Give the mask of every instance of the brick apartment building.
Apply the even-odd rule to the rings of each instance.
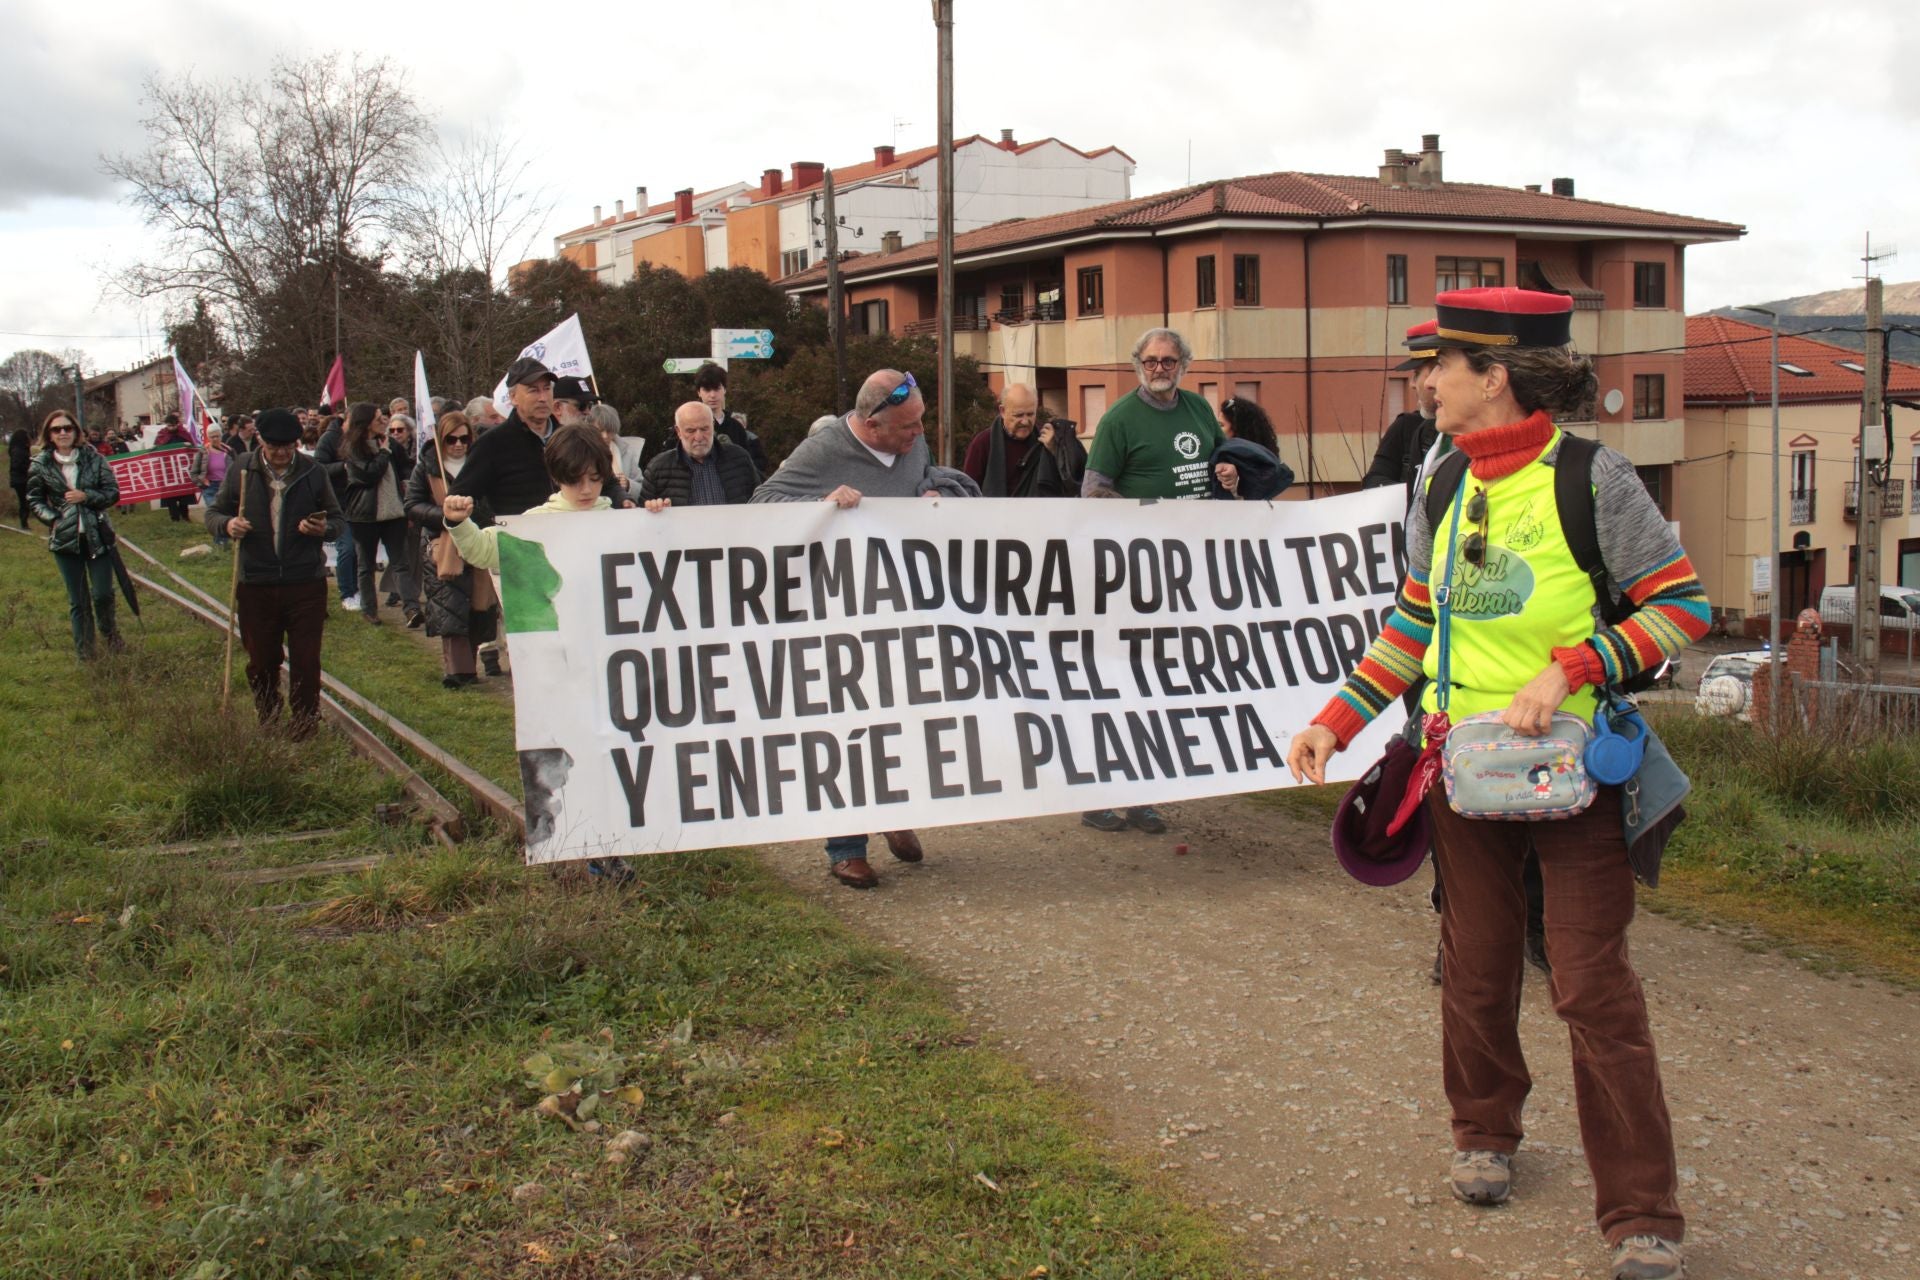
[[[1722,316],[1694,316],[1686,320],[1684,465],[1674,469],[1671,516],[1680,522],[1690,555],[1715,608],[1736,619],[1766,614],[1770,606],[1767,593],[1756,590],[1755,561],[1768,561],[1771,524],[1771,429],[1770,332],[1764,327]],[[1854,582],[1864,364],[1859,351],[1785,333],[1780,337],[1782,616],[1790,621],[1802,608],[1817,607],[1823,588]],[[1883,579],[1890,584],[1920,587],[1920,415],[1896,407],[1888,484],[1883,505]],[[1896,362],[1889,365],[1888,397],[1920,399],[1920,366]]]
[[[1633,458],[1662,492],[1683,449],[1681,411],[1685,247],[1737,239],[1739,225],[1575,198],[1572,179],[1555,179],[1549,191],[1446,180],[1438,135],[1426,135],[1419,153],[1390,150],[1374,177],[1283,172],[1217,181],[1094,208],[1007,222],[955,237],[956,350],[980,361],[997,387],[1010,377],[1037,384],[1045,409],[1091,430],[1112,400],[1137,386],[1127,356],[1139,332],[1162,323],[1182,331],[1197,353],[1186,384],[1216,402],[1234,394],[1258,400],[1272,417],[1304,498],[1352,487],[1364,472],[1383,426],[1409,404],[1406,377],[1392,372],[1406,327],[1431,317],[1435,293],[1456,287],[1513,284],[1571,295],[1576,343],[1597,358],[1604,406],[1592,431]],[[843,264],[851,330],[919,334],[936,328],[936,246],[924,243],[850,259]],[[825,301],[825,266],[818,264],[781,282],[795,295]]]
[[[826,165],[802,160],[786,171],[766,169],[757,184],[736,183],[707,191],[679,190],[670,201],[650,204],[646,187],[636,188],[633,208],[618,200],[610,218],[596,205],[592,222],[556,236],[556,252],[611,286],[628,280],[642,262],[691,275],[722,267],[749,267],[775,279],[800,272],[820,259],[825,246],[821,203]],[[1053,138],[1020,143],[1005,129],[997,141],[976,135],[955,141],[956,231],[967,232],[1009,219],[1038,217],[1104,205],[1129,197],[1134,161],[1114,146],[1085,152]],[[841,250],[878,252],[883,245],[913,244],[933,237],[936,224],[937,147],[898,152],[891,146],[875,146],[872,159],[833,169]]]

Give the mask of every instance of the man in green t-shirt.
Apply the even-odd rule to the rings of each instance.
[[[1153,328],[1144,333],[1133,348],[1132,360],[1140,387],[1107,410],[1097,427],[1081,489],[1082,497],[1160,498],[1207,498],[1210,491],[1209,458],[1223,439],[1214,410],[1203,397],[1178,387],[1193,354],[1182,336],[1169,328]]]
[[[1131,358],[1140,386],[1106,411],[1098,423],[1080,489],[1082,498],[1206,498],[1210,495],[1209,459],[1223,439],[1214,410],[1202,396],[1178,388],[1193,351],[1178,332],[1165,328],[1152,328],[1137,340]],[[1104,831],[1120,831],[1130,826],[1153,835],[1167,831],[1165,820],[1150,806],[1134,806],[1120,812],[1107,809],[1083,813],[1083,824]],[[1230,483],[1231,464],[1219,464],[1223,483]]]

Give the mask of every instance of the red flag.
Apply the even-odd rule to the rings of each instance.
[[[321,402],[329,406],[336,412],[343,411],[346,398],[346,389],[343,356],[337,354],[327,375],[320,397]]]

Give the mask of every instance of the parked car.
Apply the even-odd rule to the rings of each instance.
[[[1762,650],[1720,655],[1711,660],[1703,673],[1696,693],[1695,710],[1699,715],[1731,717],[1744,721],[1751,719],[1753,672],[1772,661],[1771,651]]]
[[[1881,629],[1913,630],[1920,629],[1920,589],[1882,584],[1880,591]],[[1823,621],[1850,624],[1854,621],[1856,591],[1853,585],[1827,586],[1821,593],[1819,611]]]

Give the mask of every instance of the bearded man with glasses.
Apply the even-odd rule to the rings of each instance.
[[[1214,411],[1201,395],[1178,388],[1193,355],[1181,334],[1166,327],[1146,330],[1133,347],[1132,362],[1140,387],[1109,408],[1098,423],[1080,489],[1082,498],[1203,499],[1210,497],[1209,459],[1224,438]],[[1082,814],[1083,825],[1114,833],[1131,827],[1149,834],[1165,833],[1168,825],[1152,806],[1135,806],[1122,811],[1103,809]],[[1228,462],[1213,467],[1224,483],[1237,483],[1237,469]]]

